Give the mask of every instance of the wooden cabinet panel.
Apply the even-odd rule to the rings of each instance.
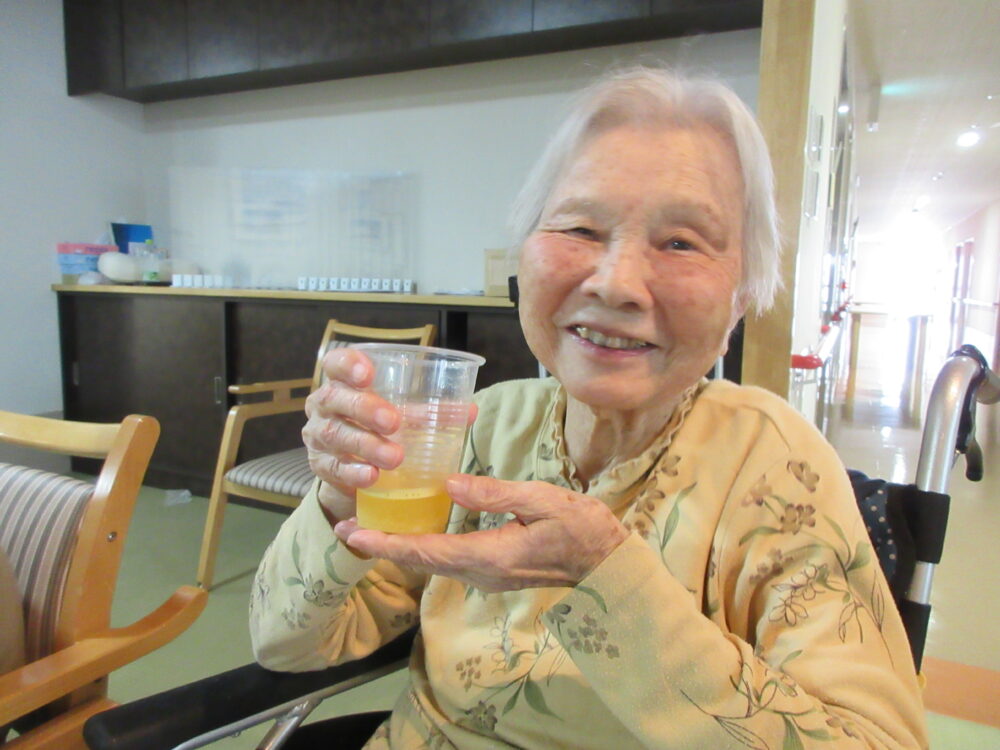
[[[396,55],[427,47],[429,38],[429,9],[428,0],[338,0],[340,15],[338,49],[335,58],[352,57],[360,58]]]
[[[122,35],[124,66],[124,82],[126,87],[139,87],[181,81],[188,78],[186,0],[130,0],[122,3]]]
[[[537,376],[538,371],[537,361],[526,344],[516,313],[512,311],[470,311],[465,318],[465,342],[462,348],[485,357],[487,361],[480,370],[477,380],[477,391],[500,381]]]
[[[159,419],[162,431],[150,465],[150,483],[161,486],[189,488],[196,492],[207,492],[205,478],[211,477],[222,431],[226,405],[218,390],[225,377],[223,303],[215,300],[96,296],[75,296],[62,306],[63,349],[71,381],[66,387],[66,418],[90,421],[117,421],[131,413],[148,414]]]
[[[532,0],[430,0],[430,44],[446,44],[526,33],[532,31]]]
[[[101,91],[121,91],[123,84],[121,9],[119,0],[63,0],[67,74],[67,92],[70,96]]]
[[[533,28],[535,31],[606,22],[641,18],[649,15],[649,0],[534,0]]]
[[[283,0],[260,0],[259,60],[261,69],[275,69],[319,62],[325,59],[336,46],[338,16],[336,3],[325,0],[297,0],[293,4]]]
[[[428,43],[428,0],[304,0],[295,4],[293,12],[284,0],[261,0],[260,65],[263,70],[301,65],[322,64],[350,59],[393,55],[426,47]]]
[[[256,70],[258,65],[258,30],[260,11],[258,0],[187,0],[188,56],[190,78],[199,78],[240,73]]]

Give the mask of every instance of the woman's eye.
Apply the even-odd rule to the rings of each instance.
[[[674,250],[679,250],[683,251],[696,249],[692,243],[682,239],[672,239],[667,241],[664,245],[665,249]]]

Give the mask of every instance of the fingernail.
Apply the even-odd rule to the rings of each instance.
[[[462,497],[466,494],[469,484],[469,477],[466,475],[459,474],[449,477],[446,481],[446,490],[449,495]]]
[[[353,474],[354,480],[363,482],[371,480],[375,471],[375,467],[365,463],[351,463],[343,465],[345,469]]]
[[[374,415],[374,420],[376,424],[380,429],[388,431],[394,427],[395,420],[394,418],[394,414],[391,410],[384,408],[379,408]]]
[[[395,464],[398,456],[396,447],[391,445],[382,445],[377,448],[376,452],[380,465],[384,468]]]
[[[351,373],[352,379],[355,384],[360,384],[363,380],[366,374],[366,369],[362,363],[358,363],[353,366]]]

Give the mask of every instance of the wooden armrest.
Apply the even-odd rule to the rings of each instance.
[[[296,412],[302,413],[305,422],[304,413],[306,398],[300,397],[286,400],[273,400],[250,403],[239,404],[231,408],[229,414],[241,423],[254,418]]]
[[[126,627],[109,629],[83,639],[55,653],[0,676],[0,726],[5,724],[76,689],[102,677],[171,641],[190,626],[205,607],[208,593],[194,586],[181,586],[162,605],[145,617]]]
[[[261,393],[276,392],[287,390],[294,390],[304,388],[311,388],[312,384],[312,378],[295,379],[274,381],[266,381],[249,384],[236,384],[228,386],[228,392],[237,395],[244,395]]]

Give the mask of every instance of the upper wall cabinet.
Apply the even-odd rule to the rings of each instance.
[[[260,8],[257,0],[187,0],[187,37],[188,77],[194,79],[208,78],[256,71],[259,66],[259,54]]]
[[[533,29],[537,31],[542,30],[649,17],[650,13],[649,0],[534,0]]]
[[[143,0],[143,2],[123,2],[121,8],[125,87],[130,89],[182,81],[189,78],[187,12],[187,2],[183,0]],[[195,1],[190,4],[194,6],[202,4]]]
[[[760,26],[762,0],[63,0],[69,94],[74,95],[99,91],[141,102],[146,102],[550,52]]]

